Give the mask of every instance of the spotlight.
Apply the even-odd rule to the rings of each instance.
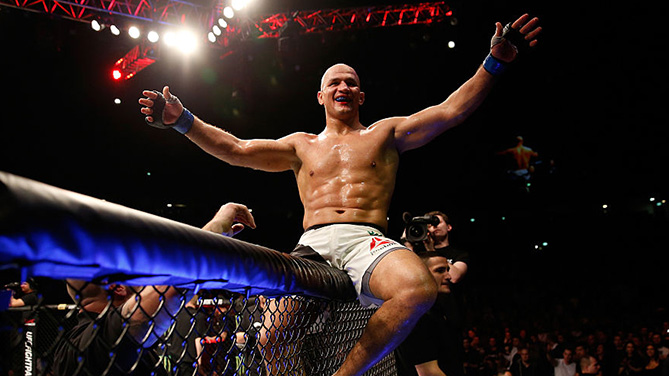
[[[97,20],[93,20],[92,22],[91,20],[91,28],[95,31],[100,31],[102,29],[102,25]]]
[[[113,69],[112,73],[112,77],[114,80],[118,80],[122,77],[122,73],[120,69]]]
[[[247,5],[248,1],[246,0],[232,0],[231,3],[232,8],[237,11],[241,10],[242,9]]]
[[[176,38],[176,33],[171,31],[167,31],[163,36],[164,43],[169,47],[173,47],[176,45],[176,41],[177,37]]]
[[[164,36],[164,41],[167,46],[175,48],[181,51],[182,53],[187,54],[194,52],[197,47],[197,36],[193,32],[184,29],[177,32],[167,32]]]
[[[116,25],[111,25],[110,27],[110,31],[113,35],[117,36],[120,35],[120,31]]]
[[[230,19],[234,17],[234,10],[229,6],[228,6],[224,8],[223,13],[223,14],[226,18]]]
[[[449,41],[447,45],[448,47],[448,48],[452,49],[455,48],[455,42],[453,41]]]
[[[216,35],[215,37],[214,32],[209,32],[207,36],[207,37],[209,41],[209,42],[214,43],[216,42]]]
[[[219,18],[218,21],[219,26],[222,28],[227,28],[228,25],[224,18]]]
[[[220,36],[222,32],[218,25],[213,25],[212,30],[214,35],[215,34],[216,36]]]
[[[157,43],[160,38],[159,34],[155,31],[151,30],[153,31],[149,31],[147,38],[151,43]]]
[[[139,29],[135,26],[131,26],[128,31],[129,36],[134,39],[135,39],[139,38],[141,33]]]

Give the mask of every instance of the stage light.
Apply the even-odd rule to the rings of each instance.
[[[223,14],[226,18],[230,19],[234,17],[234,10],[229,6],[228,6],[224,8],[223,13]]]
[[[112,74],[112,78],[115,80],[117,80],[121,79],[122,75],[122,73],[120,69],[113,69]]]
[[[149,31],[147,38],[149,41],[149,42],[154,43],[158,42],[160,38],[159,34],[155,31],[151,30],[153,31]]]
[[[164,41],[167,46],[177,49],[185,54],[189,54],[195,51],[197,47],[198,43],[196,34],[188,30],[183,29],[177,32],[167,32],[164,36]]]
[[[116,98],[115,97],[114,102],[116,105],[120,105],[121,104],[121,100],[120,98]]]
[[[97,20],[93,20],[92,22],[91,20],[91,28],[95,31],[100,31],[102,29],[102,25]]]
[[[455,42],[453,41],[449,41],[447,45],[448,47],[448,48],[452,49],[455,48]]]
[[[223,28],[227,28],[228,24],[227,23],[223,18],[219,18],[218,21],[219,26]]]
[[[112,24],[110,27],[110,31],[113,35],[117,36],[120,35],[120,31],[117,26]]]
[[[237,11],[241,10],[242,9],[247,5],[249,1],[247,0],[232,0],[231,3],[232,8]]]
[[[167,45],[169,47],[174,47],[176,44],[176,33],[171,31],[167,31],[163,36],[163,40],[166,46]]]
[[[128,33],[131,38],[135,39],[139,38],[141,33],[138,27],[134,26],[132,26],[128,29]]]
[[[208,37],[209,42],[214,43],[216,43],[216,37],[213,32],[209,32],[207,37]]]
[[[222,32],[218,25],[213,25],[212,30],[212,31],[215,36],[219,36],[223,33]]]

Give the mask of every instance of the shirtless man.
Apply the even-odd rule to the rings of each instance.
[[[293,170],[297,181],[298,191],[305,210],[303,225],[306,231],[298,243],[299,254],[320,257],[349,274],[363,304],[381,306],[372,316],[364,333],[335,375],[360,375],[398,345],[409,333],[420,316],[430,308],[436,298],[437,290],[434,280],[422,261],[411,251],[380,234],[387,226],[387,213],[394,188],[400,154],[426,144],[445,131],[463,122],[484,100],[504,66],[516,59],[517,49],[503,35],[503,25],[498,22],[491,46],[491,52],[476,73],[442,103],[425,109],[411,116],[386,118],[366,127],[359,122],[359,109],[366,99],[358,76],[353,68],[343,64],[334,65],[324,73],[317,99],[325,111],[325,129],[318,135],[298,132],[276,140],[259,139],[242,140],[193,116],[165,86],[162,93],[144,90],[145,97],[139,100],[147,122],[160,128],[172,127],[185,135],[206,152],[232,165],[272,172]],[[539,32],[538,19],[523,15],[511,25],[522,42],[534,46]],[[154,117],[154,105],[159,116]]]
[[[515,163],[516,169],[511,172],[516,176],[524,178],[524,179],[529,181],[530,175],[533,171],[533,167],[529,164],[533,157],[538,157],[538,153],[532,150],[531,148],[524,146],[524,140],[522,136],[516,136],[517,145],[514,147],[496,153],[499,155],[511,155]]]

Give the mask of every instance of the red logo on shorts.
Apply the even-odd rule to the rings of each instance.
[[[372,239],[370,245],[370,251],[374,249],[375,247],[380,246],[385,244],[389,244],[392,242],[391,241],[376,237],[372,237]]]

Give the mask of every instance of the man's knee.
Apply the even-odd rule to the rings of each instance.
[[[393,292],[388,300],[392,299],[397,304],[401,305],[410,316],[417,317],[421,316],[431,308],[436,300],[438,290],[435,282],[431,275],[426,270],[426,275],[421,272],[404,279]]]
[[[436,300],[438,290],[435,282],[431,275],[428,275],[429,278],[420,278],[407,285],[405,292],[399,296],[407,300],[406,304],[415,308],[415,313],[421,315],[426,312],[432,307]]]

